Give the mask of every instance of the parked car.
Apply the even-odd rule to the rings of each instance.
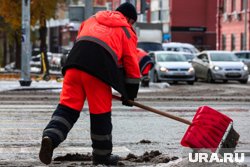
[[[49,62],[50,66],[50,70],[55,71],[61,71],[62,66],[61,65],[61,61],[63,54],[61,53],[52,53],[52,56]]]
[[[229,80],[236,80],[240,82],[241,83],[246,84],[248,81],[248,75],[249,75],[247,66],[237,58],[233,52],[225,51],[216,51],[210,50],[212,51],[204,51],[200,53],[193,59],[192,64],[195,70],[197,79],[202,79],[206,80],[211,83],[217,80],[223,80],[221,81],[226,82]]]
[[[143,49],[143,50],[147,52],[154,51],[163,51],[163,48],[161,43],[157,42],[147,42],[143,41],[145,42],[138,42],[137,44],[137,48]]]
[[[193,45],[188,43],[172,42],[168,42],[170,43],[163,43],[162,45],[164,50],[168,51],[189,52],[187,53],[197,54],[199,52],[197,48]]]
[[[176,83],[180,81],[184,81],[191,85],[193,85],[193,84],[195,80],[195,72],[192,66],[187,60],[183,54],[184,53],[179,52],[167,51],[157,51],[153,52],[150,52],[149,55],[152,59],[154,61],[155,65],[151,72],[153,75],[153,81],[155,82],[166,81],[170,81]]]
[[[61,71],[61,65],[60,60],[61,62],[62,54],[60,53],[55,53],[47,52],[47,55],[50,68],[51,71]],[[41,70],[41,55],[40,53],[36,55],[32,55],[30,61],[30,71],[33,72],[40,72]],[[15,62],[11,62],[13,63],[8,64],[5,66],[5,70],[9,72],[13,72],[15,69]]]
[[[55,53],[47,52],[48,61],[49,65],[51,71],[60,71],[61,69],[61,65],[60,60],[61,62],[62,54],[60,53]],[[34,67],[41,68],[41,54],[39,53],[38,55],[34,56],[31,57],[31,59],[30,63],[31,67]]]
[[[41,57],[39,53],[36,55],[32,55],[30,61],[30,71],[32,72],[36,72],[34,73],[40,72],[41,68],[40,70],[41,66],[41,61],[40,57]],[[15,68],[16,68],[15,62],[12,62],[8,64],[3,68],[8,72],[12,72],[16,70]],[[51,52],[47,52],[49,62],[51,59],[51,54],[52,56]]]
[[[69,53],[71,49],[71,47],[66,47],[62,48],[62,54],[61,61],[60,62],[62,68],[65,64],[68,57]]]
[[[244,51],[234,51],[234,54],[244,63],[248,66],[248,70],[250,74],[250,50],[246,50]]]
[[[194,59],[195,55],[196,54],[185,52],[180,52],[183,54],[187,61],[191,63],[192,60]]]

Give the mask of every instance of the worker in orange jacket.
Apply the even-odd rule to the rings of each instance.
[[[154,64],[152,60],[148,55],[149,54],[142,49],[138,48],[137,49],[137,56],[139,64],[141,75],[141,86],[146,87],[150,86],[149,85],[150,78],[149,73],[152,68],[153,68]]]
[[[138,92],[140,80],[140,72],[136,54],[137,37],[132,26],[137,21],[137,13],[135,7],[131,4],[127,2],[122,4],[114,11],[100,11],[82,23],[78,32],[78,36],[72,49],[69,54],[67,61],[62,71],[64,75],[63,85],[59,103],[43,133],[39,157],[42,162],[46,164],[50,164],[52,159],[54,149],[62,142],[66,139],[68,133],[78,119],[83,107],[85,101],[87,98],[90,114],[91,134],[92,146],[93,164],[116,165],[119,159],[117,155],[112,155],[112,127],[111,116],[112,94],[112,87],[122,95],[123,105],[132,106],[127,100],[134,100]]]

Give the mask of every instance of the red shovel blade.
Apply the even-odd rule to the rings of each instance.
[[[225,115],[207,106],[201,106],[197,111],[192,121],[192,123],[188,128],[186,132],[181,141],[181,145],[192,148],[205,148],[209,149],[213,152],[215,152],[221,141],[229,125],[233,120],[228,117]]]

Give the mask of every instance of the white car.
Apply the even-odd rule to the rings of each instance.
[[[162,44],[158,42],[148,41],[141,41],[137,43],[137,48],[143,49],[144,51],[148,52],[152,51],[156,51],[163,50]]]
[[[149,55],[152,59],[155,64],[154,68],[151,71],[151,75],[153,79],[154,82],[159,82],[164,81],[176,83],[180,81],[182,81],[186,82],[191,85],[193,85],[195,80],[195,72],[192,66],[188,61],[184,54],[180,52],[166,51],[153,51],[155,52],[150,52]]]
[[[234,51],[233,53],[244,63],[248,66],[248,70],[250,74],[250,50],[243,50],[241,51]]]
[[[208,51],[204,51],[198,54],[192,61],[192,66],[194,67],[196,74],[196,79],[203,79],[211,83],[216,81],[217,80],[223,80],[221,81],[226,82],[229,80],[235,80],[240,82],[241,83],[246,84],[248,81],[248,67],[236,57],[234,53],[229,51],[221,51],[212,50]]]
[[[185,52],[191,53],[193,54],[197,54],[199,52],[197,48],[193,45],[188,43],[172,42],[168,42],[170,43],[163,43],[162,45],[164,50],[169,51]]]

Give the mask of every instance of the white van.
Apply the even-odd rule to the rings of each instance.
[[[188,52],[194,54],[198,53],[199,52],[197,48],[191,44],[187,43],[171,42],[167,43],[163,43],[162,45],[164,50],[169,51]]]

